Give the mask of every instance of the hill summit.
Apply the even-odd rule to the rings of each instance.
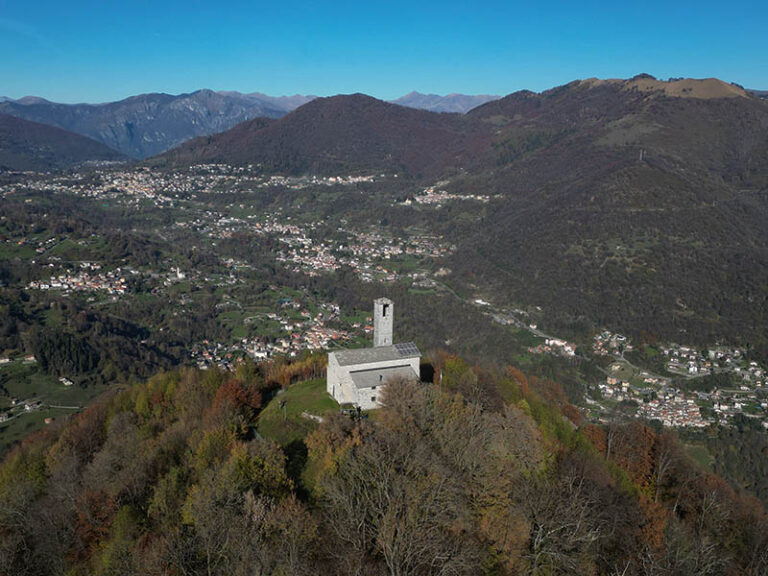
[[[628,80],[614,79],[601,80],[596,78],[591,78],[583,81],[589,85],[596,86],[603,84],[616,84],[627,90],[637,90],[650,93],[662,93],[666,96],[682,98],[712,99],[721,98],[749,98],[748,93],[742,87],[735,84],[730,84],[716,78],[699,79],[685,78],[675,78],[667,80],[659,80],[647,74],[641,74]]]
[[[264,170],[294,173],[307,172],[336,172],[346,170],[357,170],[403,172],[410,174],[435,174],[451,163],[467,161],[479,147],[487,146],[485,130],[481,125],[458,116],[442,115],[395,105],[361,94],[354,94],[315,99],[277,121],[242,124],[225,133],[189,142],[157,159],[162,164],[181,165],[194,161],[213,161],[240,164],[244,163],[261,165]]]
[[[94,140],[54,127],[6,115],[0,113],[0,169],[24,171],[29,170],[51,170],[67,168],[89,161],[117,161],[126,159],[123,155]]]

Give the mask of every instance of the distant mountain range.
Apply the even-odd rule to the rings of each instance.
[[[465,114],[439,114],[382,101],[362,94],[316,98],[281,118],[241,124],[228,131],[193,140],[159,157],[158,161],[184,165],[188,154],[194,161],[205,160],[239,163],[262,164],[266,170],[295,172],[310,171],[332,173],[341,169],[381,169],[402,170],[412,177],[422,173],[431,174],[453,169],[490,168],[489,162],[497,169],[510,162],[588,128],[590,132],[610,130],[609,122],[618,120],[636,127],[624,137],[631,142],[640,142],[670,123],[655,117],[661,109],[680,107],[686,111],[701,105],[707,108],[727,102],[739,108],[764,107],[763,103],[741,87],[714,79],[660,81],[646,74],[627,80],[580,80],[539,94],[529,91],[520,91],[473,108]],[[734,150],[735,141],[730,148],[719,142],[717,151]],[[698,151],[703,155],[715,145],[710,144]],[[534,124],[538,131],[535,137],[528,134]],[[679,133],[681,144],[692,138]],[[510,131],[521,141],[510,141]],[[739,135],[733,132],[728,138],[734,141]],[[726,129],[712,126],[718,134]],[[634,115],[642,114],[644,122]]]
[[[301,95],[297,94],[292,96],[283,96],[275,97],[257,92],[245,94],[235,91],[219,91],[218,94],[223,95],[245,98],[253,101],[268,104],[273,108],[285,112],[289,112],[309,102],[317,97],[313,95]]]
[[[51,126],[29,121],[0,113],[0,171],[7,170],[24,171],[28,170],[43,171],[67,168],[89,161],[117,161],[127,159],[123,155],[91,139]]]
[[[316,96],[300,95],[275,97],[256,92],[247,94],[233,91],[200,90],[189,94],[174,95],[162,94],[146,94],[135,96],[116,102],[97,104],[65,104],[55,103],[36,96],[29,96],[16,100],[0,96],[0,113],[58,127],[96,140],[130,157],[140,159],[159,154],[193,138],[223,132],[245,121],[258,117],[277,118],[313,100]],[[404,106],[440,112],[464,112],[497,96],[469,96],[453,94],[444,97],[413,92],[393,102]]]
[[[287,100],[281,104],[280,99],[262,100],[254,96],[234,93],[218,93],[208,90],[201,90],[193,93],[175,96],[164,94],[148,94],[131,97],[121,101],[102,104],[59,104],[38,98],[30,97],[0,103],[0,112],[33,121],[51,125],[92,138],[132,158],[143,158],[161,153],[191,138],[224,131],[246,120],[256,117],[280,117],[290,109],[293,101]]]
[[[403,106],[436,112],[455,113],[463,114],[487,102],[499,99],[501,96],[493,95],[475,95],[451,94],[444,96],[433,94],[423,94],[415,91],[390,102]]]

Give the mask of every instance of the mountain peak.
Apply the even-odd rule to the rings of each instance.
[[[747,92],[741,87],[734,84],[730,84],[716,78],[695,79],[691,78],[671,78],[667,80],[660,80],[648,74],[640,74],[628,79],[606,79],[590,78],[580,82],[579,84],[591,87],[607,85],[618,85],[627,90],[637,90],[641,92],[662,94],[669,97],[703,99],[732,98],[738,97],[743,98],[749,97]]]
[[[160,157],[156,162],[182,165],[194,162],[225,161],[236,164],[260,165],[264,170],[285,173],[322,173],[333,174],[362,170],[412,174],[431,174],[441,171],[445,165],[455,163],[459,158],[472,156],[484,136],[479,127],[456,115],[437,114],[396,105],[361,93],[355,93],[315,99],[267,126],[242,124],[225,133],[191,142]]]
[[[38,97],[27,97],[17,101],[10,100],[0,103],[0,112],[21,118],[54,126],[91,138],[135,158],[143,158],[158,154],[192,138],[225,131],[242,122],[258,117],[281,117],[294,108],[289,104],[244,96],[217,92],[204,88],[193,92],[175,95],[163,93],[154,93],[134,95],[119,101],[97,104],[57,104]]]
[[[407,94],[390,102],[407,107],[427,110],[435,112],[464,113],[490,101],[496,100],[501,97],[494,95],[467,95],[456,93],[451,93],[444,96],[430,93],[426,94],[416,91],[412,91]]]
[[[41,97],[30,95],[21,98],[14,101],[18,104],[28,106],[28,105],[45,104],[51,104],[51,102]]]

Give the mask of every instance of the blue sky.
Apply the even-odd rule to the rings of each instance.
[[[768,89],[768,2],[642,1],[459,2],[413,1],[243,2],[165,1],[161,0],[37,1],[0,0],[0,95],[16,98],[31,94],[62,102],[110,101],[145,92],[181,93],[200,89],[258,91],[274,95],[299,93],[323,95],[362,92],[388,100],[412,90],[445,94],[451,92],[504,94],[523,88],[539,91],[583,77],[629,77],[644,71],[664,79],[671,76],[716,77],[753,88]]]

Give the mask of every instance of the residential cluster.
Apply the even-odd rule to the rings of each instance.
[[[265,181],[259,184],[259,187],[269,187],[276,186],[296,190],[302,189],[315,186],[325,186],[342,185],[346,186],[364,183],[371,183],[376,181],[376,179],[384,179],[386,176],[382,174],[378,176],[366,175],[332,176],[328,177],[306,176],[296,176],[298,177],[276,175],[270,177]]]
[[[630,340],[627,336],[607,330],[605,330],[594,337],[592,351],[597,356],[606,356],[611,355],[625,351],[631,351],[633,348]]]
[[[242,339],[231,345],[206,340],[199,344],[194,345],[190,351],[190,357],[202,370],[214,365],[233,371],[246,355],[258,361],[268,359],[276,355],[296,356],[303,351],[323,350],[335,343],[349,341],[353,335],[347,330],[329,327],[328,322],[339,320],[340,310],[338,305],[331,303],[320,304],[320,310],[313,316],[309,309],[294,300],[283,301],[281,307],[298,312],[300,319],[292,318],[286,314],[268,313],[264,315],[267,319],[279,323],[283,335],[268,338],[263,336]],[[352,324],[353,329],[361,328],[360,324]]]
[[[97,272],[101,265],[89,263],[81,263],[82,269],[76,272],[70,271],[66,273],[54,276],[47,280],[39,280],[31,281],[28,285],[29,289],[75,291],[96,291],[103,290],[112,295],[124,295],[127,289],[127,282],[124,269],[118,268],[105,272]]]
[[[768,391],[762,384],[753,391],[746,386],[740,386],[738,390],[727,390],[721,389],[715,390],[710,393],[699,393],[702,398],[711,401],[717,420],[723,423],[731,422],[736,414],[741,414],[748,418],[761,420],[763,428],[768,430]]]
[[[690,346],[686,346],[675,344],[671,344],[660,349],[666,360],[666,366],[669,371],[676,374],[703,375],[726,372],[734,372],[746,381],[753,383],[759,382],[765,378],[765,371],[754,362],[748,362],[745,358],[745,353],[742,349],[717,346],[703,351]]]
[[[332,254],[329,246],[323,242],[316,244],[311,239],[303,235],[292,237],[281,237],[279,241],[287,246],[287,250],[281,250],[276,257],[277,260],[284,263],[295,272],[303,272],[310,276],[314,276],[320,273],[331,272],[340,268],[340,264],[336,257]]]
[[[640,403],[637,412],[637,416],[650,420],[658,420],[668,427],[687,427],[702,428],[711,424],[703,418],[699,407],[693,398],[687,398],[678,390],[664,387],[658,394],[658,398],[645,402]]]
[[[295,222],[280,210],[270,213],[248,214],[247,205],[234,204],[231,211],[218,209],[204,200],[206,194],[221,194],[250,191],[265,187],[300,189],[313,186],[349,186],[377,182],[390,176],[384,175],[346,175],[325,177],[303,176],[267,176],[260,174],[260,166],[234,167],[224,164],[198,164],[185,171],[165,171],[146,169],[101,169],[87,174],[75,172],[63,176],[47,175],[29,179],[20,185],[8,185],[1,192],[17,192],[16,186],[28,192],[41,191],[74,194],[138,208],[149,203],[158,208],[174,208],[178,211],[174,227],[197,232],[214,240],[231,238],[238,233],[275,236],[282,248],[276,258],[291,270],[311,275],[335,271],[342,267],[351,267],[362,281],[396,282],[405,279],[398,267],[386,261],[413,258],[438,258],[451,254],[456,248],[437,237],[426,234],[409,234],[403,238],[389,237],[376,230],[358,231],[344,222],[336,239],[318,236],[316,229],[325,222]],[[480,196],[457,196],[432,188],[418,198],[428,199],[433,192],[442,198],[484,200],[488,199]],[[53,279],[54,288],[63,288],[70,283]],[[51,283],[43,281],[34,287],[51,290]],[[433,284],[427,277],[414,280],[425,286]],[[158,230],[158,235],[165,238],[163,230]],[[50,246],[40,246],[44,252]],[[423,268],[419,273],[429,273]]]
[[[395,238],[383,234],[376,230],[367,232],[348,230],[351,240],[348,244],[338,246],[337,251],[345,255],[340,258],[340,263],[348,266],[355,270],[362,281],[394,282],[405,277],[391,265],[385,265],[382,261],[410,257],[435,259],[445,257],[456,250],[454,245],[444,243],[442,238],[429,235],[418,234],[402,238]],[[410,275],[415,279],[419,280],[423,283],[427,281],[427,272],[423,270]]]
[[[543,344],[528,348],[529,352],[537,354],[553,354],[568,357],[575,357],[576,345],[564,340],[556,338],[547,338]]]
[[[450,193],[436,187],[447,184],[447,182],[443,182],[426,188],[421,193],[406,198],[401,204],[408,206],[415,204],[422,205],[429,205],[438,208],[447,202],[455,200],[470,201],[475,201],[483,203],[488,203],[492,197],[487,195]]]
[[[310,276],[334,271],[346,266],[355,271],[360,279],[368,282],[372,281],[393,282],[403,278],[394,265],[387,265],[385,261],[409,257],[422,258],[438,258],[446,256],[455,251],[455,246],[444,243],[441,238],[424,234],[414,234],[401,239],[388,236],[376,230],[368,231],[355,230],[345,224],[337,229],[338,236],[347,240],[316,237],[315,231],[321,223],[311,222],[300,225],[289,221],[291,217],[273,213],[265,216],[263,221],[254,223],[250,230],[261,235],[274,235],[285,248],[278,252],[277,259],[295,272],[302,272]]]

